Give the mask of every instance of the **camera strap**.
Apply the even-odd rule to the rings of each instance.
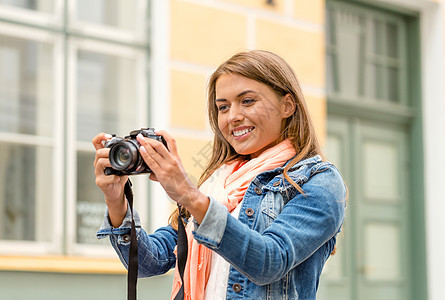
[[[128,267],[127,286],[127,300],[136,300],[137,298],[138,261],[137,234],[134,218],[132,183],[128,178],[124,188],[124,193],[129,204],[132,217],[131,220],[130,243]],[[178,208],[179,212],[178,217],[178,236],[177,240],[178,268],[182,284],[180,289],[175,297],[175,300],[184,300],[184,284],[183,277],[188,254],[188,241],[187,236],[182,218],[181,207],[178,203]]]
[[[178,269],[182,283],[180,289],[174,299],[175,300],[184,300],[184,272],[188,254],[188,243],[187,236],[182,218],[181,207],[178,203],[178,230],[177,247],[177,251]]]
[[[137,300],[137,290],[138,268],[138,258],[137,237],[136,226],[135,226],[133,206],[133,200],[132,183],[128,178],[124,188],[124,193],[129,204],[131,213],[131,222],[130,241],[129,258],[128,265],[127,288],[127,300]]]

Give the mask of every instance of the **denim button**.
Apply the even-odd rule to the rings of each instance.
[[[122,237],[123,242],[130,242],[131,238],[130,234],[124,234]]]
[[[262,193],[262,189],[258,187],[254,187],[256,188],[254,190],[256,194],[261,195]]]
[[[236,293],[240,292],[242,288],[240,284],[238,283],[234,283],[236,284],[233,284],[232,288]]]
[[[280,181],[275,181],[277,182],[274,182],[273,186],[275,187],[280,185]]]
[[[250,217],[251,216],[254,214],[254,210],[251,208],[247,208],[245,211],[246,215]]]

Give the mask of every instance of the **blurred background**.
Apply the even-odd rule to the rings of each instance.
[[[322,275],[318,300],[445,300],[445,261],[443,257],[445,222],[445,162],[444,23],[445,7],[441,0],[350,0],[0,0],[0,299],[126,299],[126,273],[107,240],[97,240],[94,235],[102,222],[105,208],[102,194],[94,183],[92,138],[100,131],[125,136],[131,130],[149,126],[167,130],[176,138],[183,163],[192,180],[196,182],[210,154],[212,136],[206,117],[206,83],[213,69],[236,52],[248,49],[266,49],[283,56],[297,73],[318,133],[328,158],[336,164],[344,176],[349,188],[347,219],[340,236],[337,254],[329,259]],[[158,185],[149,183],[146,176],[137,176],[134,180],[137,207],[148,232],[165,225],[173,206]],[[172,279],[172,272],[159,277],[139,280],[139,298],[144,299],[169,299]]]

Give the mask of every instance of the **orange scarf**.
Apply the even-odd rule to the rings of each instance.
[[[221,168],[228,168],[223,172],[215,171],[207,181],[218,183],[214,176],[224,176],[228,175],[225,180],[224,189],[228,195],[226,199],[218,200],[227,206],[229,212],[233,211],[242,200],[247,189],[254,178],[262,172],[275,169],[282,166],[290,159],[296,155],[296,151],[289,140],[286,140],[266,150],[257,157],[247,161],[239,161],[225,165]],[[205,289],[210,273],[211,259],[212,251],[203,245],[200,245],[193,237],[192,231],[194,230],[193,222],[189,222],[186,228],[188,243],[188,255],[184,275],[184,300],[203,300]],[[171,299],[174,299],[181,286],[181,281],[177,265],[174,277]]]

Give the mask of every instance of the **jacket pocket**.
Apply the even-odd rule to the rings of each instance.
[[[263,230],[271,225],[282,211],[284,206],[284,200],[281,194],[276,192],[271,191],[267,191],[266,195],[263,198],[261,204],[261,213],[262,211],[261,217],[263,218],[263,222],[261,222],[264,226]]]

